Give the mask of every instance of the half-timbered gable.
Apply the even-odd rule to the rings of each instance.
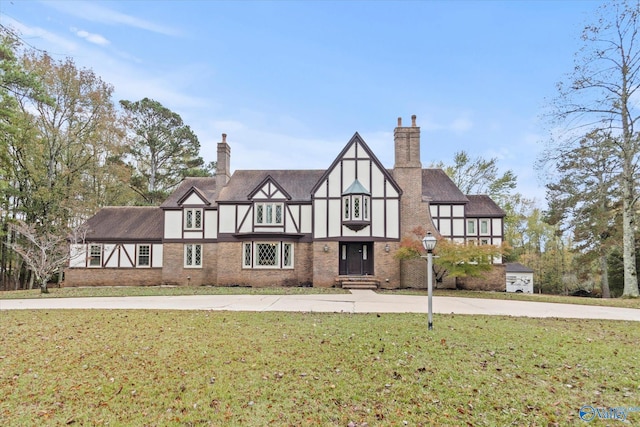
[[[312,190],[314,227],[314,239],[375,240],[400,239],[399,209],[400,189],[390,173],[386,170],[357,132],[328,169],[322,176]]]
[[[216,200],[217,194],[215,177],[200,177],[196,178],[186,178],[181,183],[160,207],[164,213],[164,228],[163,237],[165,241],[171,241],[206,240],[211,241],[217,238],[218,218]]]
[[[243,170],[234,172],[228,184],[221,193],[218,202],[220,217],[219,231],[221,240],[233,240],[256,236],[280,236],[310,239],[312,219],[311,212],[311,188],[323,171],[311,170],[272,170],[262,171]]]

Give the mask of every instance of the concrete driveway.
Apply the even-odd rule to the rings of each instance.
[[[254,311],[331,312],[358,313],[427,313],[427,296],[419,296],[379,294],[369,290],[352,290],[350,294],[271,295],[224,295],[116,297],[67,298],[0,300],[0,310],[31,309],[148,309]],[[514,301],[440,296],[433,298],[433,313],[460,314],[500,315],[512,316],[604,319],[634,321],[640,321],[640,310],[635,309],[534,302]]]

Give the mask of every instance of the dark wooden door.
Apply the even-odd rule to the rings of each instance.
[[[339,273],[342,275],[373,275],[373,258],[372,243],[368,242],[369,243],[353,243],[341,243],[340,248],[340,264]]]

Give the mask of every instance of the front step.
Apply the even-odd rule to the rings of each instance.
[[[341,276],[335,279],[338,284],[344,289],[370,289],[374,290],[379,288],[380,281],[374,277],[370,276]]]

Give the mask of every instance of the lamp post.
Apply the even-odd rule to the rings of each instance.
[[[426,236],[422,239],[422,243],[424,248],[427,252],[427,275],[428,297],[428,329],[431,330],[433,329],[432,313],[432,295],[433,291],[432,274],[432,265],[433,251],[437,243],[437,239],[429,231]]]

